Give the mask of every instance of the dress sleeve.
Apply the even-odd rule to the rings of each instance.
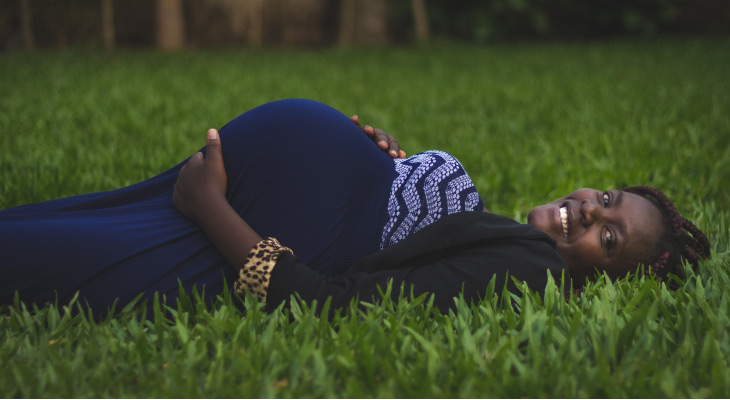
[[[344,277],[328,278],[311,269],[297,258],[289,248],[283,246],[274,238],[266,238],[255,245],[250,252],[244,264],[239,270],[238,278],[234,285],[235,292],[242,295],[248,291],[256,295],[259,301],[275,306],[284,301],[288,301],[292,294],[297,293],[305,300],[325,300],[329,295],[333,297],[334,305],[345,305],[359,290],[371,285],[375,288],[375,282],[369,279],[369,274],[362,273]],[[272,277],[277,283],[271,288]]]
[[[303,300],[309,302],[316,300],[319,308],[331,297],[330,310],[347,307],[354,297],[367,302],[381,299],[380,290],[384,291],[392,279],[392,299],[397,300],[402,285],[406,294],[412,293],[417,296],[428,292],[435,296],[433,304],[443,313],[455,307],[454,298],[462,294],[467,302],[477,301],[486,294],[486,289],[491,280],[495,278],[495,290],[500,292],[506,284],[509,291],[520,292],[509,277],[526,282],[531,289],[543,293],[547,280],[548,270],[558,280],[563,269],[562,262],[557,260],[553,263],[537,258],[533,261],[523,258],[517,260],[513,257],[505,259],[494,251],[509,254],[525,254],[525,248],[502,243],[495,249],[485,248],[469,249],[444,257],[433,258],[426,261],[416,260],[399,265],[395,268],[367,272],[357,271],[334,277],[324,276],[305,265],[287,248],[282,246],[273,239],[265,239],[252,251],[245,266],[241,269],[236,287],[236,291],[251,290],[271,308],[289,300],[295,292]]]
[[[436,301],[438,307],[443,310],[453,303],[451,299],[459,294],[463,282],[470,279],[469,274],[459,268],[444,261],[417,267],[409,267],[378,271],[373,273],[357,272],[335,277],[327,277],[311,269],[296,258],[290,249],[283,246],[274,238],[266,238],[253,247],[239,273],[238,279],[234,284],[235,291],[240,294],[250,291],[258,297],[259,301],[264,302],[273,307],[290,300],[291,295],[297,293],[301,299],[310,302],[316,299],[320,307],[326,299],[331,297],[331,309],[346,307],[355,296],[367,301],[380,298],[378,288],[384,290],[392,278],[394,289],[399,289],[401,283],[405,283],[405,288],[409,291],[412,284],[416,295],[426,292],[438,293]],[[397,298],[400,290],[392,290],[393,297]]]
[[[317,308],[321,307],[327,299],[331,297],[330,310],[347,307],[353,298],[368,302],[376,301],[382,299],[379,289],[384,292],[392,279],[391,298],[396,301],[401,292],[401,284],[406,295],[411,293],[411,288],[415,296],[425,293],[431,293],[435,295],[434,303],[443,313],[454,306],[453,298],[458,297],[464,287],[464,297],[476,299],[486,291],[488,281],[466,268],[455,265],[446,260],[440,260],[424,265],[413,266],[369,272],[353,272],[333,277],[324,276],[309,268],[289,252],[280,256],[271,277],[271,284],[268,291],[267,304],[274,307],[290,300],[290,296],[295,293],[306,302],[317,300]]]
[[[520,293],[511,278],[527,283],[528,287],[543,295],[549,271],[558,282],[564,268],[556,253],[553,261],[540,256],[550,254],[527,252],[529,258],[509,259],[500,258],[500,252],[515,254],[526,249],[501,243],[497,249],[483,248],[469,249],[444,257],[430,259],[425,262],[417,260],[399,265],[395,268],[367,272],[357,271],[334,277],[321,275],[301,262],[290,252],[281,252],[277,258],[275,267],[271,271],[265,297],[268,306],[275,307],[284,302],[288,302],[293,294],[297,293],[302,300],[309,302],[317,299],[317,307],[321,307],[327,299],[331,297],[330,310],[347,307],[354,297],[367,302],[381,300],[380,290],[384,291],[392,279],[391,299],[397,301],[402,285],[405,295],[412,293],[416,296],[426,293],[434,294],[434,305],[444,314],[455,307],[455,298],[462,294],[467,302],[480,300],[485,294],[490,283],[493,278],[495,291],[501,292],[503,286],[514,293]]]

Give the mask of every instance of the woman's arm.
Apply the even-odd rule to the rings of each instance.
[[[239,267],[243,264],[254,245],[261,241],[261,237],[240,217],[227,201],[225,196],[227,184],[227,179],[222,157],[220,137],[215,129],[210,129],[207,135],[206,156],[199,152],[193,155],[182,168],[179,174],[174,188],[173,201],[176,208],[184,215],[195,221],[232,266]]]
[[[200,152],[193,155],[182,168],[178,176],[173,195],[174,205],[182,214],[195,221],[232,266],[241,266],[251,249],[262,239],[238,214],[230,205],[225,198],[227,179],[223,163],[220,138],[216,129],[210,129],[207,134],[206,157]],[[394,137],[379,129],[366,126],[361,128],[378,146],[394,158],[405,158],[405,152],[400,150],[398,141]],[[360,128],[358,116],[352,116],[351,120]]]

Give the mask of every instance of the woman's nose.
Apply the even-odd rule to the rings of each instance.
[[[593,202],[587,199],[582,201],[580,205],[581,221],[582,225],[586,227],[590,226],[598,220],[603,209]]]

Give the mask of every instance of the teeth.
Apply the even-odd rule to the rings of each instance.
[[[560,213],[560,217],[562,226],[562,230],[563,236],[567,238],[568,236],[568,217],[567,208],[565,207],[560,207],[559,211]]]

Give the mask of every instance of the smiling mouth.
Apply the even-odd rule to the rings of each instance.
[[[568,235],[568,216],[567,207],[563,206],[559,210],[563,236],[567,239]]]

